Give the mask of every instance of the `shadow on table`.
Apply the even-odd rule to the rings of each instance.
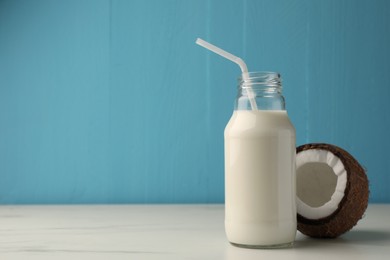
[[[306,237],[300,240],[296,240],[295,247],[300,248],[316,246],[320,247],[323,246],[328,246],[331,244],[339,244],[362,245],[385,246],[387,246],[390,244],[390,232],[386,231],[378,230],[352,230],[338,238],[334,239],[318,239]]]
[[[316,239],[305,236],[299,233],[293,247],[282,249],[249,249],[236,247],[227,243],[226,242],[225,260],[232,260],[243,259],[247,260],[270,259],[286,259],[290,260],[303,259],[315,259],[320,253],[322,258],[337,259],[342,259],[345,257],[352,260],[351,256],[358,257],[362,251],[359,246],[363,246],[384,247],[388,247],[390,243],[390,232],[379,230],[353,230],[336,239]],[[368,247],[364,247],[364,251]]]

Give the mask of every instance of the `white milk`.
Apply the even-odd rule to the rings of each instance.
[[[286,111],[274,111],[266,110],[260,111],[240,110],[234,112],[225,130],[225,228],[227,237],[230,242],[238,245],[258,247],[279,246],[293,243],[295,238],[297,225],[296,221],[295,160],[295,130],[288,117]]]

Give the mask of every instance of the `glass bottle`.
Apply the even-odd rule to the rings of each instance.
[[[255,248],[274,248],[291,246],[295,240],[297,226],[296,217],[295,148],[295,129],[289,119],[285,107],[285,100],[282,94],[282,87],[280,74],[273,72],[251,72],[239,78],[238,94],[235,103],[235,109],[232,116],[225,129],[224,135],[225,141],[225,230],[229,242],[237,246]],[[257,105],[257,110],[252,109],[250,101],[251,94]]]

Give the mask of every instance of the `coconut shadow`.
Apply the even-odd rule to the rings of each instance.
[[[388,246],[390,242],[390,232],[382,230],[352,230],[347,233],[339,238],[339,242],[337,243],[350,243],[362,245],[376,245],[374,246],[386,245]]]
[[[327,247],[332,244],[347,245],[357,245],[380,246],[388,246],[390,242],[390,232],[381,230],[352,230],[347,233],[339,237],[334,239],[328,238],[324,239],[316,238],[305,237],[302,239],[297,240],[295,244],[295,248],[316,248]]]

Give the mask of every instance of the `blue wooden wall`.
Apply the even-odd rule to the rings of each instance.
[[[267,70],[278,71],[282,74],[288,111],[297,131],[297,145],[312,142],[328,142],[343,147],[351,153],[366,167],[370,181],[371,202],[390,202],[390,136],[390,1],[346,0],[313,1],[283,0],[278,1],[156,0],[123,1],[117,0],[26,1],[18,0],[2,0],[0,4],[0,203],[211,203],[224,201],[223,145],[223,130],[232,112],[239,70],[237,66],[194,44],[196,37],[201,37],[245,59],[251,71]]]

